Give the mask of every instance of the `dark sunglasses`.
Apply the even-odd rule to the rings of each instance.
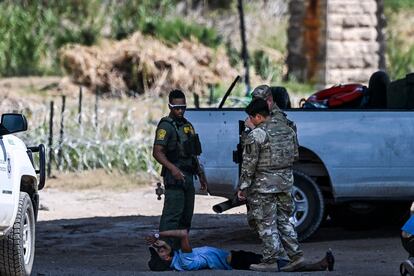
[[[179,109],[183,110],[186,110],[187,106],[185,105],[176,105],[168,104],[168,106],[172,109],[177,110],[181,110]]]

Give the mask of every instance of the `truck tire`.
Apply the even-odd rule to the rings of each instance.
[[[299,241],[302,241],[308,238],[317,231],[324,217],[324,200],[321,192],[318,186],[310,177],[303,173],[298,171],[294,171],[294,184],[292,192],[292,196],[295,203],[295,210],[291,220],[295,225]]]
[[[0,240],[0,275],[14,276],[15,275],[23,276],[31,274],[34,259],[35,243],[35,221],[33,205],[28,194],[24,192],[20,192],[18,211],[15,222],[11,230],[4,238]]]

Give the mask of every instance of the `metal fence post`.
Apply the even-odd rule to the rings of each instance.
[[[62,146],[63,148],[64,132],[64,114],[65,110],[66,96],[64,95],[62,95],[62,101],[61,116],[60,129],[60,133],[58,145],[58,168],[60,172],[62,169],[62,165],[63,151]]]
[[[49,152],[49,156],[47,164],[47,176],[49,179],[51,175],[51,171],[53,152],[53,126],[54,108],[54,103],[52,100],[50,103],[50,107],[49,134],[48,144]]]
[[[99,97],[99,89],[97,89],[95,93],[96,97],[95,98],[95,127],[98,128],[98,113]]]
[[[78,122],[80,126],[82,123],[82,103],[83,93],[82,86],[80,86],[79,89],[79,95],[78,112]]]

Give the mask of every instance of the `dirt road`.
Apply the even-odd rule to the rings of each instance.
[[[37,227],[36,255],[33,275],[136,275],[161,274],[149,271],[146,265],[149,253],[143,241],[143,236],[157,227],[162,206],[162,201],[157,201],[151,187],[130,189],[126,192],[94,189],[73,192],[56,189],[49,189],[41,192],[41,203],[50,210],[40,212]],[[336,258],[335,272],[292,274],[290,275],[398,275],[398,264],[406,256],[400,244],[397,227],[391,228],[387,227],[360,231],[352,231],[329,225],[321,228],[313,238],[302,245],[308,260],[315,260],[322,256],[328,248],[332,248]],[[209,245],[229,249],[239,249],[260,251],[260,242],[246,224],[243,207],[231,210],[231,213],[218,215],[211,212],[211,205],[221,202],[222,198],[206,197],[196,197],[196,209],[191,236],[193,246]],[[186,275],[255,275],[260,274],[248,271],[200,271],[186,273]],[[174,272],[161,273],[170,274]]]

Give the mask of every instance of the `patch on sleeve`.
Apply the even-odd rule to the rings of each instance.
[[[190,126],[192,125],[187,125],[185,126],[184,126],[183,130],[185,134],[191,134],[189,133],[194,134],[195,134],[194,129]]]
[[[247,155],[248,154],[250,154],[252,150],[251,149],[251,144],[247,144],[245,147]]]
[[[158,129],[157,132],[156,139],[159,140],[164,140],[167,132],[166,131],[165,129]]]

